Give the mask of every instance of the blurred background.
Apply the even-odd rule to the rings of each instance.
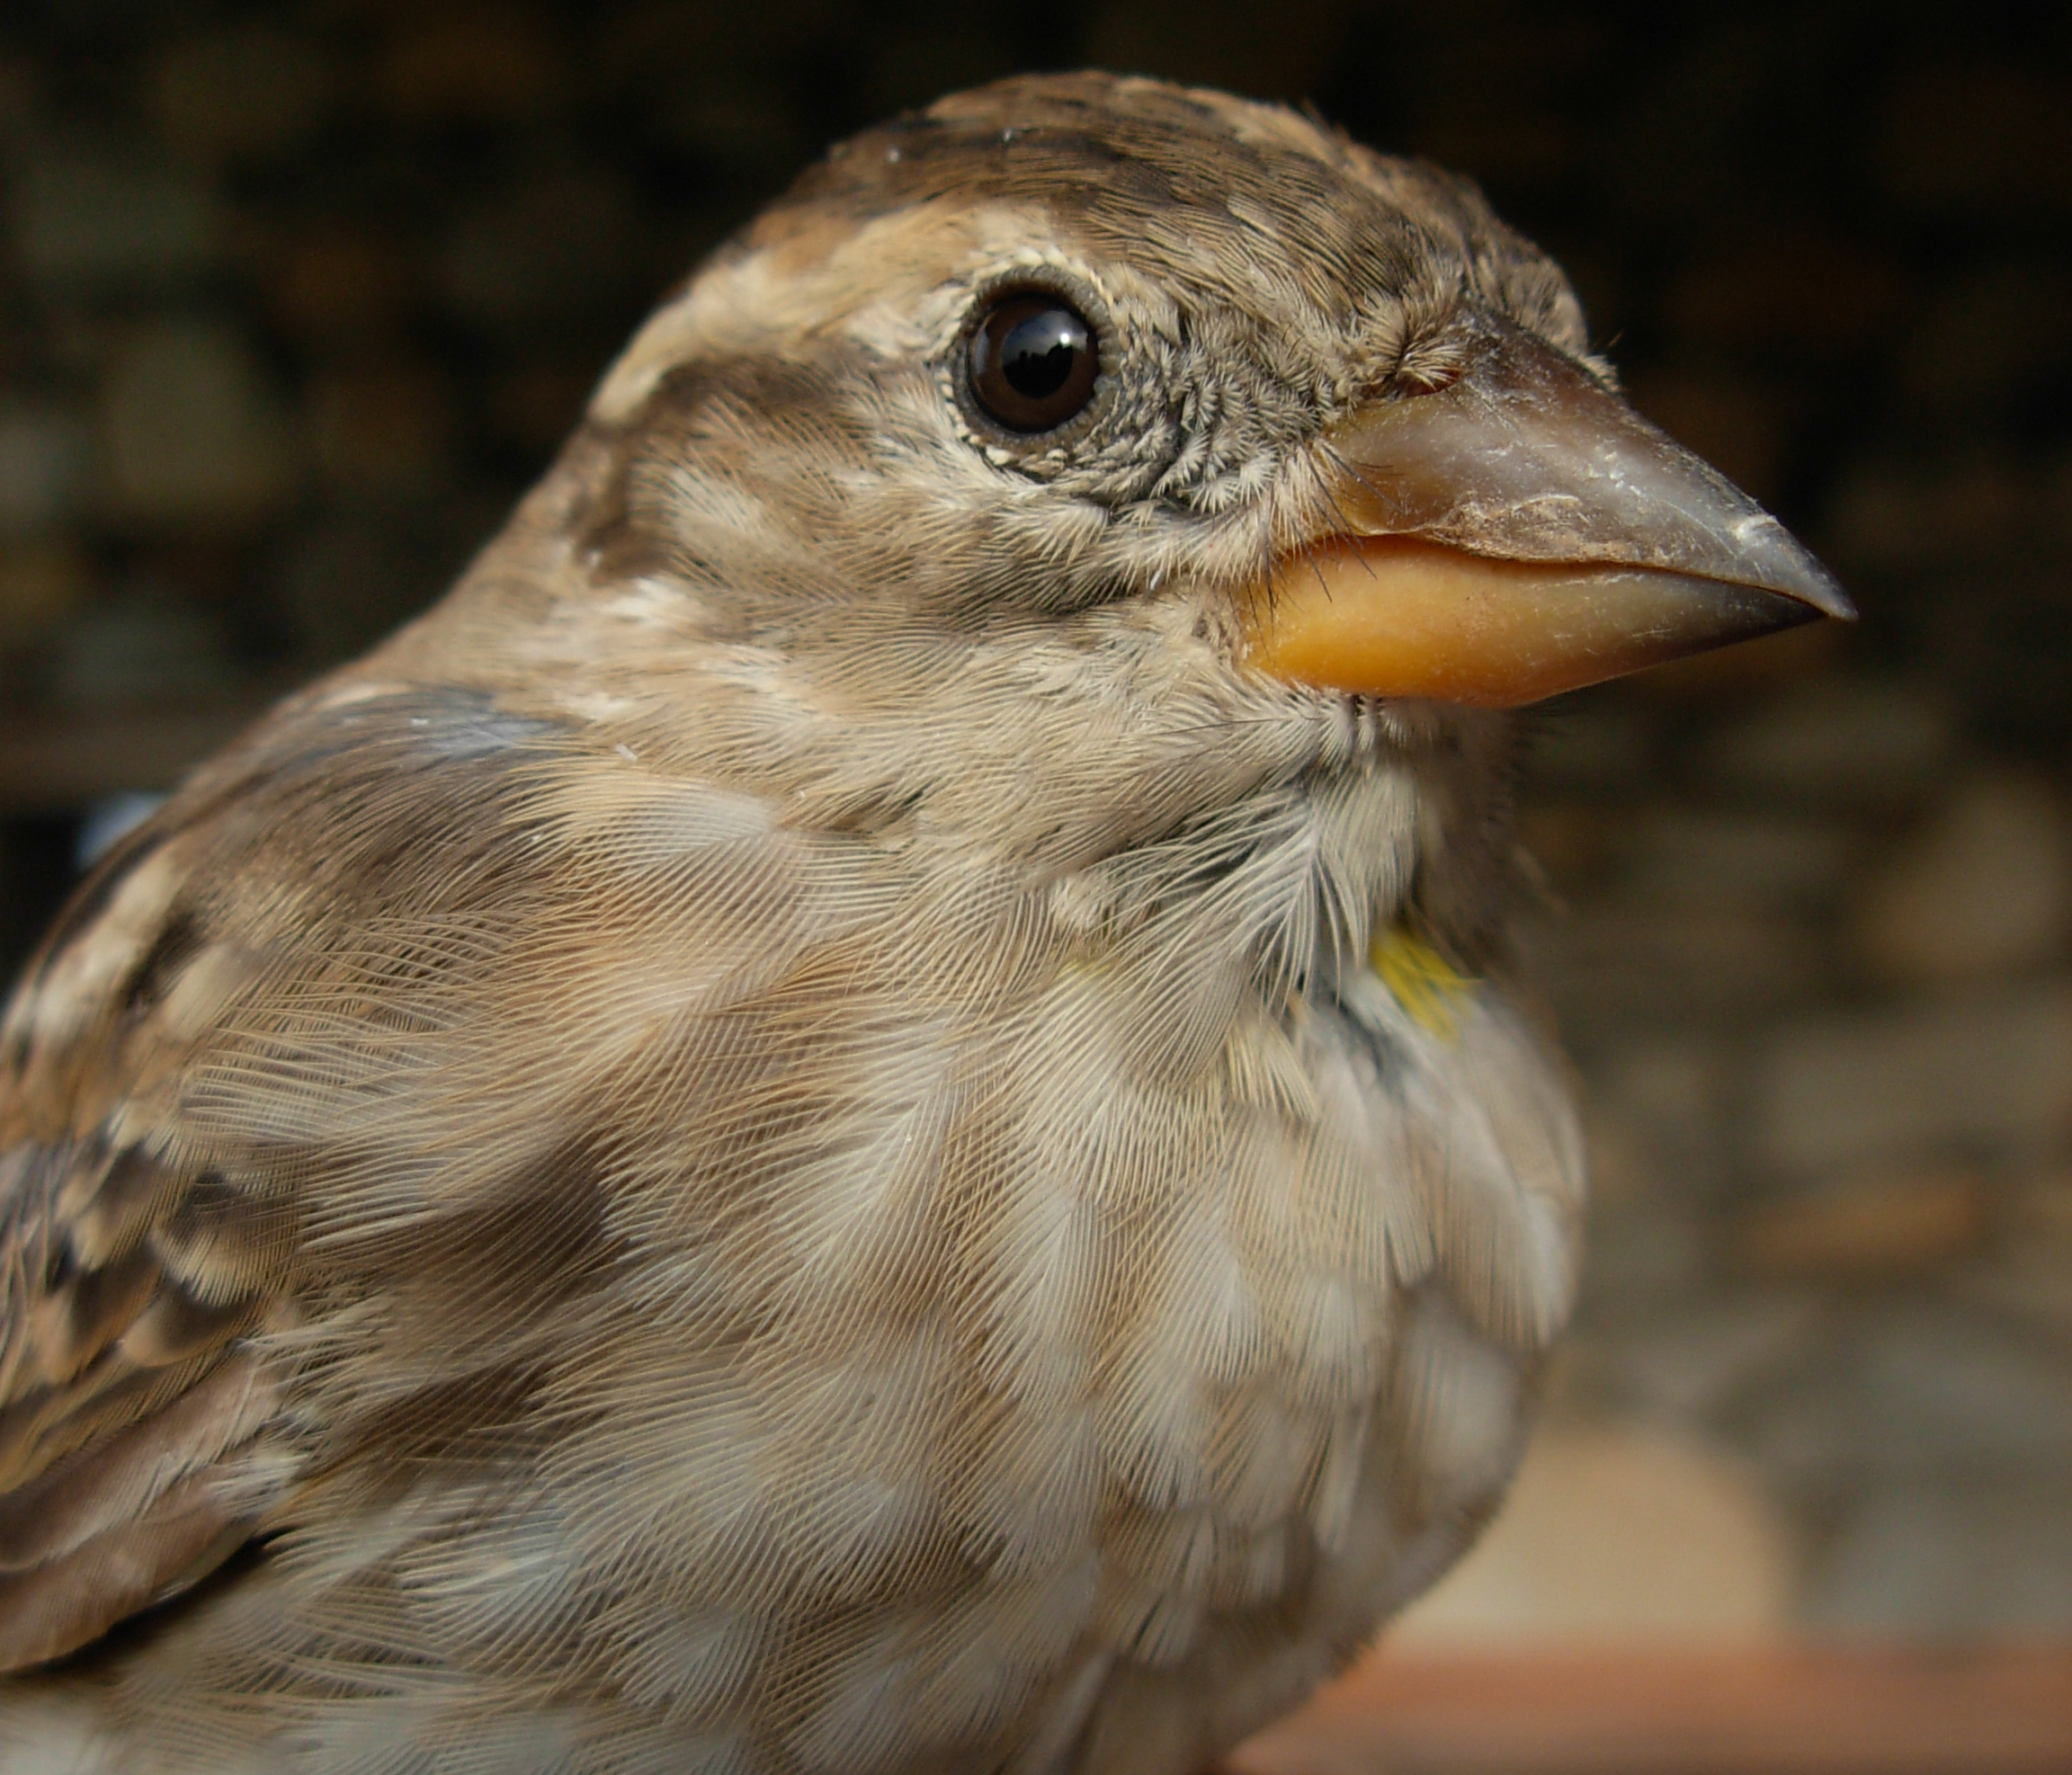
[[[1567,700],[1538,718],[1527,825],[1550,888],[1530,939],[1589,1086],[1599,1200],[1579,1330],[1552,1381],[1550,1427],[1498,1530],[1405,1629],[1411,1649],[1880,1641],[1982,1646],[2072,1637],[2072,13],[1817,3],[1720,12],[1641,5],[1055,0],[1038,5],[399,0],[7,0],[0,32],[0,953],[10,973],[94,845],[276,693],[362,647],[437,593],[549,456],[603,365],[655,297],[832,139],[895,110],[1011,70],[1098,63],[1309,102],[1364,140],[1462,168],[1567,266],[1639,406],[1775,509],[1836,568],[1865,615]],[[2072,1730],[2072,1678],[2045,1689]]]

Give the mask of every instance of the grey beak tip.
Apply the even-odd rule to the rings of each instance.
[[[1823,616],[1852,623],[1858,620],[1858,609],[1829,570],[1810,554],[1794,542],[1800,571],[1791,576],[1789,583],[1778,587],[1803,600]]]
[[[1750,512],[1727,533],[1746,550],[1749,565],[1756,568],[1752,583],[1800,601],[1820,615],[1844,621],[1855,621],[1859,616],[1856,608],[1832,573],[1773,516],[1749,503]],[[1721,482],[1728,496],[1746,502],[1746,495]]]

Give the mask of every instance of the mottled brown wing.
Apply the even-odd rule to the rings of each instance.
[[[210,769],[100,866],[58,923],[16,991],[0,1030],[0,1670],[59,1657],[209,1573],[258,1529],[304,1475],[317,1426],[292,1398],[297,1333],[322,1284],[308,1263],[305,1225],[312,1202],[335,1204],[335,1155],[268,1126],[271,1102],[335,1103],[352,1091],[351,1042],[381,1039],[382,993],[337,986],[343,951],[363,978],[407,975],[415,959],[368,955],[369,915],[405,914],[434,885],[467,878],[455,849],[496,843],[486,766],[509,783],[524,735],[459,693],[359,691],[304,698]]]
[[[121,1127],[130,1100],[85,1075],[81,1034],[68,1048],[74,1066],[53,1067],[31,1038],[14,1042],[4,1112],[11,1138],[0,1157],[0,1669],[35,1664],[76,1649],[128,1614],[177,1592],[220,1562],[247,1534],[265,1488],[252,1484],[276,1403],[276,1388],[239,1344],[244,1333],[283,1309],[264,1210],[210,1171],[184,1162],[161,1129]],[[45,1023],[67,1021],[73,999],[47,986],[35,999]]]
[[[177,1240],[180,1209],[121,1244],[106,1262],[78,1262],[57,1204],[75,1182],[120,1219],[124,1185],[96,1187],[94,1166],[31,1147],[8,1155],[11,1202],[0,1282],[0,1326],[7,1364],[0,1430],[0,1667],[14,1668],[58,1656],[91,1640],[124,1616],[177,1592],[219,1563],[250,1532],[252,1500],[224,1482],[257,1455],[274,1396],[252,1359],[237,1354],[236,1336],[264,1310],[251,1298],[211,1306],[167,1268],[162,1234]]]

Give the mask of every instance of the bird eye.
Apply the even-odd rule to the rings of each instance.
[[[1005,429],[1032,434],[1055,429],[1079,413],[1092,397],[1099,366],[1094,332],[1084,317],[1056,295],[1044,291],[1022,291],[999,299],[971,334],[968,347],[969,384],[973,398],[983,411]]]

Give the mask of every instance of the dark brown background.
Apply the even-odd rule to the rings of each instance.
[[[1956,8],[1264,4],[842,4],[831,0],[520,5],[348,0],[241,6],[181,0],[8,0],[0,32],[0,955],[10,968],[71,877],[82,815],[118,790],[156,788],[271,694],[363,645],[437,592],[548,457],[603,362],[656,296],[830,140],[892,110],[1014,69],[1103,63],[1309,102],[1367,141],[1462,167],[1567,264],[1641,406],[1773,505],[1837,568],[1866,613],[1855,632],[1812,631],[1566,703],[1542,721],[1529,827],[1559,901],[1532,936],[1590,1082],[1603,1199],[1581,1333],[1556,1392],[1557,1431],[1682,1439],[1775,1531],[1782,1616],[1817,1627],[1958,1637],[2072,1630],[2072,1008],[2066,772],[2072,683],[2072,16],[1957,22]]]

